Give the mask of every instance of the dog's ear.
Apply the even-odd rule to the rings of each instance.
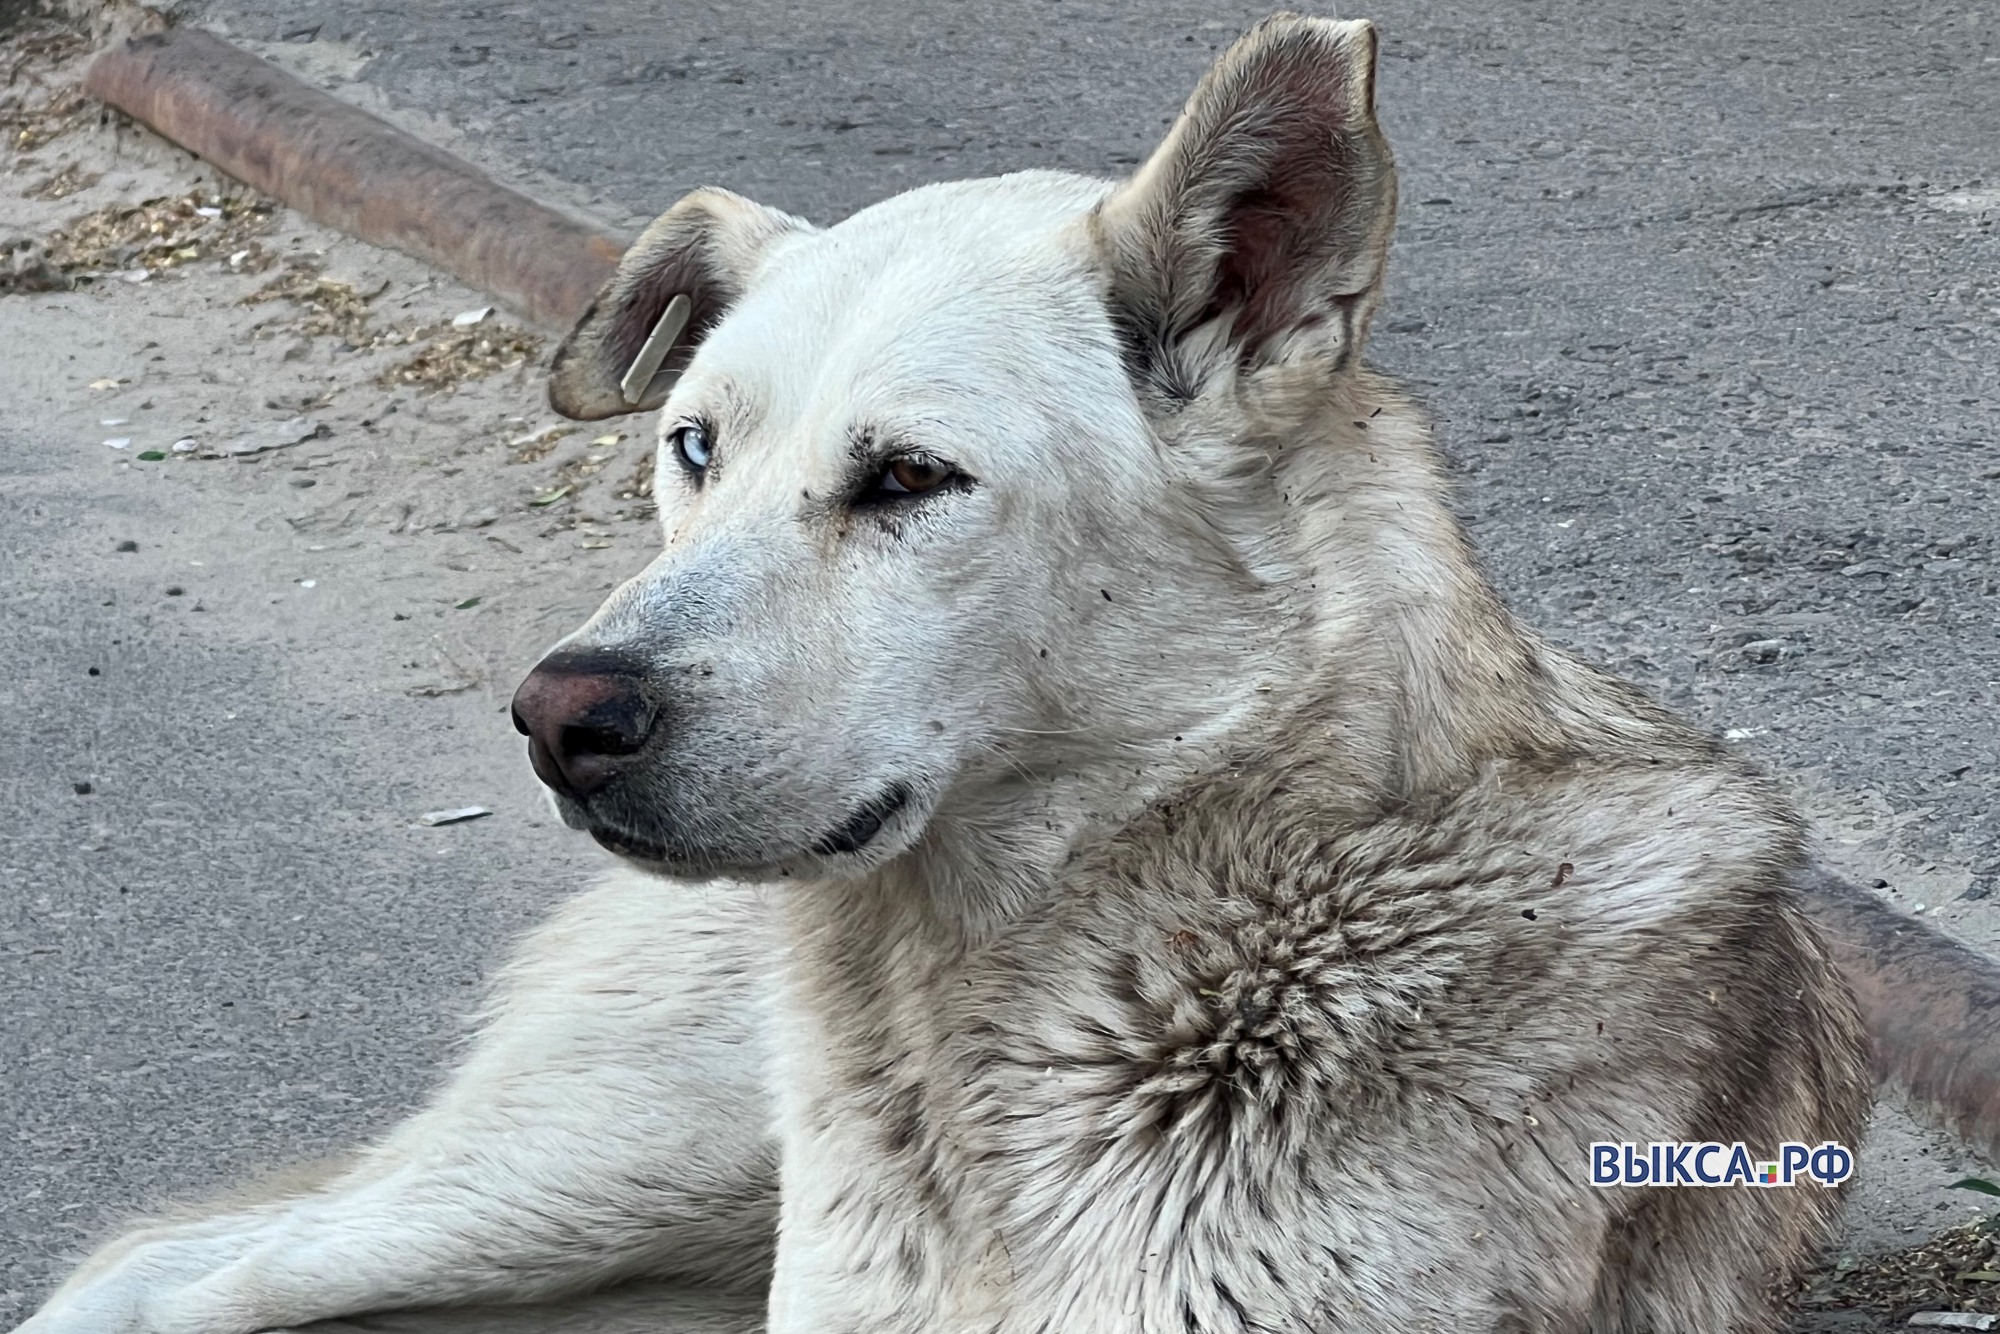
[[[644,231],[554,355],[548,397],[556,412],[573,419],[591,420],[657,409],[703,338],[741,297],[774,240],[812,228],[802,220],[721,189],[702,189],[683,198]],[[651,341],[654,355],[664,354],[654,369],[634,366]]]
[[[1278,15],[1260,24],[1219,57],[1160,146],[1133,178],[1105,199],[1095,221],[1109,274],[1112,311],[1138,376],[1173,397],[1191,398],[1228,359],[1245,368],[1308,357],[1344,363],[1357,355],[1377,299],[1397,199],[1393,160],[1373,112],[1377,34],[1372,24]]]

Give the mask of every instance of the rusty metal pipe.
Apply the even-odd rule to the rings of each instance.
[[[622,256],[627,239],[600,226],[578,220],[501,185],[470,165],[200,29],[172,28],[119,41],[99,55],[86,76],[85,89],[235,178],[340,231],[418,257],[491,294],[537,323],[565,332],[578,318]]]

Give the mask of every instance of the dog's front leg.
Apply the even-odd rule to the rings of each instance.
[[[237,1334],[398,1307],[545,1299],[643,1275],[714,1286],[761,1286],[768,1278],[775,1226],[775,1158],[764,1089],[772,949],[769,919],[754,891],[712,887],[690,890],[625,876],[572,902],[530,939],[503,978],[487,1029],[454,1079],[434,1103],[321,1187],[188,1222],[149,1227],[110,1244],[61,1288],[19,1334]]]

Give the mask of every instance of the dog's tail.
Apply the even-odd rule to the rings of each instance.
[[[1957,1135],[1991,1161],[2000,1161],[2000,963],[1893,909],[1867,890],[1817,866],[1803,881],[1810,913],[1828,941],[1830,951],[1853,989],[1869,1032],[1874,1076],[1901,1089],[1916,1112]]]

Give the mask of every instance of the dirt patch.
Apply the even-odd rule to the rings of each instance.
[[[331,339],[344,354],[399,347],[417,349],[393,365],[371,367],[376,387],[440,393],[534,362],[545,344],[541,336],[479,311],[475,317],[376,319],[375,303],[387,286],[360,284],[327,272],[324,249],[300,253],[273,235],[281,210],[274,201],[204,172],[208,182],[198,188],[132,199],[129,192],[34,235],[0,237],[0,295],[58,292],[109,278],[141,285],[199,264],[233,274],[279,273],[239,301],[253,307],[282,303],[287,313],[256,325],[252,337],[294,336],[286,360],[307,358],[316,339]],[[94,105],[78,87],[86,44],[76,33],[37,18],[0,43],[0,65],[10,76],[0,116],[12,176],[43,166],[45,174],[20,197],[43,204],[100,194],[106,172],[85,153],[48,170],[32,151],[92,119]],[[109,115],[113,133],[142,134]]]
[[[438,612],[454,622],[556,597],[553,572],[576,562],[587,593],[565,604],[562,615],[581,614],[610,579],[596,569],[636,569],[654,538],[638,520],[651,511],[612,499],[635,464],[628,433],[550,420],[541,368],[546,340],[491,309],[490,300],[413,261],[333,233],[192,161],[120,115],[89,116],[51,148],[25,154],[1,136],[0,259],[0,344],[16,351],[31,392],[11,405],[23,432],[48,441],[106,483],[147,477],[177,493],[167,506],[188,537],[226,541],[239,523],[276,523],[302,545],[305,583],[287,583],[271,596],[325,595],[345,581],[335,549],[395,563],[373,576],[399,587],[433,584]],[[14,95],[9,108],[59,106],[85,67],[81,41],[0,41],[0,73],[13,68],[33,96]]]

